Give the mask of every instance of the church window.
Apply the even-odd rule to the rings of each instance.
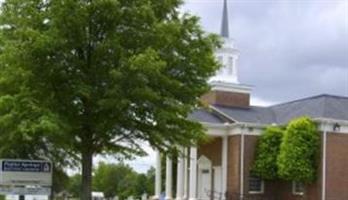
[[[304,191],[304,184],[301,182],[295,182],[294,180],[292,187],[293,194],[298,195],[303,195]]]
[[[264,183],[262,179],[256,176],[250,176],[249,179],[249,193],[257,194],[258,193],[263,193],[264,187]]]

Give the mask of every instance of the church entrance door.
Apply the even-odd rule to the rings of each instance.
[[[209,200],[211,199],[212,185],[212,164],[210,160],[206,157],[205,156],[201,156],[198,161],[198,198],[201,200]]]

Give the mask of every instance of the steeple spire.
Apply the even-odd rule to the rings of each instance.
[[[224,0],[223,11],[222,19],[221,30],[221,36],[225,38],[229,38],[229,28],[228,15],[227,0]]]

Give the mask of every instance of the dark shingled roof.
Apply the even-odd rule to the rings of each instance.
[[[264,107],[250,106],[249,108],[227,107],[223,106],[213,105],[217,112],[214,118],[214,113],[204,113],[202,109],[192,116],[198,121],[216,123],[225,123],[216,116],[219,111],[220,112],[228,116],[235,121],[239,122],[243,122],[263,124],[273,124],[271,123],[284,124],[296,117],[307,116],[314,118],[327,118],[341,120],[348,120],[348,97],[328,95],[324,94],[324,95],[315,96],[268,107]]]
[[[265,124],[273,123],[275,121],[275,117],[273,112],[268,108],[262,107],[252,106],[248,108],[230,107],[229,107],[214,105],[215,108],[221,112],[227,115],[234,120],[240,122],[256,123]]]
[[[188,118],[195,121],[211,123],[220,124],[222,124],[226,122],[227,121],[220,117],[216,114],[203,109],[199,109],[190,114]]]
[[[308,116],[314,118],[326,118],[342,120],[348,120],[348,97],[328,95],[327,94],[311,97],[290,102],[272,106],[270,107],[276,115],[277,121],[279,123],[285,123],[294,118],[302,116]]]

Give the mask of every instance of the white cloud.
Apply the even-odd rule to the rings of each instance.
[[[250,104],[254,106],[260,106],[265,107],[270,106],[276,104],[276,102],[269,101],[258,97],[251,97],[251,99]]]

